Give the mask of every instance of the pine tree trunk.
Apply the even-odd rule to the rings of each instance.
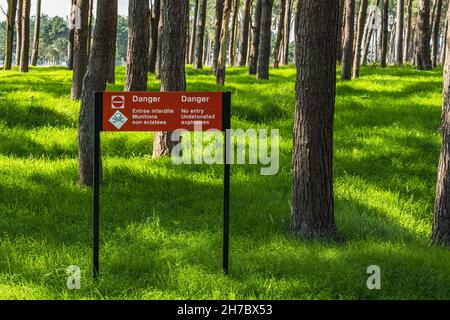
[[[87,68],[88,62],[87,46],[88,36],[88,22],[89,0],[76,0],[75,5],[77,8],[74,38],[73,67],[73,76],[71,96],[73,100],[77,100],[81,98],[83,81]]]
[[[282,65],[288,65],[289,63],[289,46],[290,40],[291,18],[291,10],[292,0],[287,0],[286,2],[286,6],[284,20],[283,43],[282,56],[281,61],[280,61]]]
[[[259,54],[258,58],[257,75],[257,79],[262,80],[269,80],[269,70],[271,42],[271,34],[272,16],[273,0],[263,0],[262,12],[261,19],[261,34]]]
[[[367,56],[369,51],[369,47],[373,36],[373,26],[375,22],[376,16],[376,11],[379,5],[379,0],[375,0],[368,20],[366,26],[366,30],[364,40],[364,46],[362,52],[361,63],[362,65],[366,65],[367,61]]]
[[[17,66],[20,66],[21,52],[22,52],[21,47],[22,49],[22,38],[23,20],[22,16],[23,12],[24,0],[18,0],[17,17],[16,39],[16,52],[15,57]]]
[[[229,62],[230,66],[235,66],[236,62],[236,48],[237,28],[237,24],[239,12],[239,0],[233,0],[233,15],[231,27],[231,36],[229,54]]]
[[[368,6],[368,0],[361,0],[360,4],[360,8],[358,17],[356,37],[353,66],[353,78],[359,78],[360,71],[361,53],[361,49],[362,41],[366,19]]]
[[[333,123],[336,87],[336,35],[338,12],[338,0],[319,1],[315,0],[301,0],[298,13],[299,21],[296,27],[296,42],[297,46],[296,55],[297,72],[296,93],[296,112],[294,122],[294,144],[292,169],[293,175],[292,200],[292,211],[290,229],[297,237],[308,239],[322,238],[327,239],[338,239],[337,230],[334,219],[332,162],[333,156]]]
[[[37,66],[39,49],[39,38],[40,32],[41,12],[41,0],[37,0],[36,3],[36,8],[35,25],[33,41],[33,46],[32,57],[31,62],[32,66]]]
[[[431,56],[430,39],[431,35],[430,30],[430,0],[419,0],[417,24],[416,43],[416,54],[415,52],[417,69],[420,70],[431,70],[432,68]]]
[[[247,61],[248,50],[248,46],[249,42],[248,43],[249,35],[249,28],[250,14],[251,4],[252,0],[245,0],[243,9],[242,14],[241,35],[241,39],[239,48],[240,48],[239,52],[238,65],[241,66],[245,66]]]
[[[249,72],[248,70],[249,75],[256,75],[257,71],[258,62],[259,54],[259,50],[261,34],[261,30],[262,8],[262,0],[256,0],[255,15],[253,30],[253,34],[252,45],[249,58]]]
[[[444,65],[445,63],[447,47],[448,27],[448,18],[446,18],[445,21],[443,38],[443,42],[440,57],[440,65]]]
[[[407,7],[407,17],[408,15],[406,27],[405,41],[405,45],[403,55],[403,61],[405,64],[410,62],[410,45],[412,36],[412,18],[413,10],[412,12],[413,6],[413,0],[408,0]]]
[[[151,16],[151,32],[149,48],[149,62],[148,71],[151,73],[155,73],[156,67],[156,61],[158,41],[159,36],[158,31],[158,27],[160,14],[160,10],[161,4],[160,0],[154,0]]]
[[[432,56],[432,66],[436,68],[438,61],[439,38],[440,27],[442,11],[442,0],[435,0],[435,15],[433,20],[432,33],[432,38],[433,44],[431,58]]]
[[[157,47],[156,66],[156,72],[155,70],[156,79],[160,79],[161,61],[161,40],[160,42],[161,35],[163,31],[163,18],[162,14],[163,8],[161,4],[160,9],[160,16],[158,24],[158,40]],[[189,53],[190,52],[185,52],[189,59],[190,58]]]
[[[402,65],[403,63],[403,49],[404,45],[403,42],[404,20],[404,0],[397,0],[397,20],[396,41],[396,48],[395,52],[396,56],[396,64],[398,65]]]
[[[195,48],[194,63],[194,69],[202,69],[203,67],[204,40],[205,36],[206,10],[207,12],[207,0],[200,0],[200,4],[199,11],[197,31]]]
[[[107,79],[107,83],[114,84],[115,84],[116,80],[115,74],[116,64],[117,36],[117,23],[118,25],[117,19],[118,19],[117,15],[112,18],[116,19],[110,23],[116,27],[111,30],[112,35],[111,35],[115,41],[113,41],[111,48],[111,53],[110,57],[111,57],[110,65]]]
[[[93,8],[94,0],[89,0],[89,4],[88,21],[88,48],[87,46],[88,57],[89,57],[91,49],[92,37],[93,16]]]
[[[217,66],[216,75],[216,80],[217,84],[224,85],[225,81],[226,62],[227,48],[228,39],[229,33],[229,26],[232,3],[232,0],[225,0],[223,13],[220,42],[220,49]]]
[[[12,67],[13,52],[14,32],[15,25],[16,21],[17,9],[17,0],[8,0],[8,10],[7,15],[8,13],[7,22],[7,43],[5,56],[5,60],[4,69],[9,71]]]
[[[184,0],[162,0],[162,16],[164,20],[161,36],[161,91],[186,91],[185,61],[186,47],[185,49],[186,23],[180,23],[180,21],[184,22],[188,13],[188,3]],[[174,146],[179,142],[173,141],[171,132],[156,132],[155,135],[153,151],[153,157],[156,158],[163,156],[170,155]]]
[[[447,48],[444,71],[444,78],[443,101],[441,126],[442,136],[442,143],[439,163],[437,175],[437,180],[435,204],[432,228],[431,240],[435,244],[450,246],[450,62],[448,49]],[[448,7],[447,20],[450,18],[450,6]],[[449,37],[450,33],[446,35]]]
[[[280,3],[280,17],[276,41],[274,49],[273,58],[274,68],[279,68],[279,61],[281,45],[283,37],[284,25],[285,16],[286,12],[285,13],[286,7],[286,0],[281,0]]]
[[[345,14],[344,29],[344,37],[342,54],[342,58],[341,79],[345,81],[351,79],[352,74],[353,49],[354,35],[354,20],[355,4],[355,0],[345,0],[345,5],[344,10]]]
[[[79,166],[78,170],[79,174],[79,184],[83,186],[92,186],[93,182],[94,120],[94,112],[95,98],[94,93],[97,91],[104,91],[106,88],[106,83],[111,57],[111,47],[116,40],[110,30],[117,29],[117,0],[97,0],[97,5],[96,26],[93,37],[92,52],[90,56],[88,68],[86,75],[83,81],[83,88],[79,118],[78,139],[78,145],[79,155],[78,160]]]
[[[382,0],[382,35],[381,42],[380,63],[380,67],[382,68],[386,68],[387,64],[388,39],[388,30],[389,4],[389,0]]]
[[[343,35],[344,21],[345,17],[344,15],[345,7],[346,3],[345,5],[346,0],[339,0],[338,5],[339,5],[338,12],[338,24],[336,38],[337,45],[336,48],[336,58],[339,63],[343,62],[342,61],[343,52]]]
[[[214,35],[214,47],[213,52],[212,71],[216,74],[217,67],[220,50],[220,45],[222,22],[223,13],[224,5],[224,0],[216,0],[215,6],[216,10],[215,20]]]
[[[75,16],[74,12],[75,4],[75,0],[71,0],[71,3],[69,17],[69,28],[68,49],[68,56],[67,69],[69,70],[73,70],[74,56],[73,58],[74,52],[74,46],[75,26]]]
[[[22,42],[21,46],[20,63],[20,72],[28,72],[29,60],[30,38],[30,16],[31,0],[24,0],[23,4],[22,17],[22,33],[21,42]]]
[[[148,16],[149,0],[129,0],[128,15],[128,39],[127,62],[125,86],[124,91],[147,91],[147,61],[148,47],[147,38]]]
[[[192,64],[193,62],[195,46],[195,40],[196,32],[198,17],[199,0],[195,0],[194,11],[194,15],[192,31],[191,38],[190,46],[189,51],[189,64]]]

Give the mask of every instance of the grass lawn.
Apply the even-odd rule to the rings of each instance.
[[[230,276],[224,276],[221,270],[222,220],[222,166],[193,165],[177,166],[169,159],[151,160],[152,133],[103,133],[104,185],[102,189],[101,236],[101,281],[95,286],[91,279],[91,231],[92,191],[77,185],[77,123],[79,104],[69,100],[71,73],[59,68],[32,68],[29,74],[0,71],[0,299],[377,299],[450,298],[450,251],[429,244],[440,141],[439,131],[442,89],[442,69],[421,73],[410,68],[362,68],[362,79],[345,83],[338,82],[335,121],[335,151],[334,158],[335,208],[338,230],[346,241],[336,244],[299,241],[289,235],[292,132],[295,92],[295,67],[271,71],[270,82],[257,81],[242,68],[227,69],[227,83],[224,88],[217,86],[209,70],[199,71],[188,68],[187,81],[189,91],[233,91],[232,128],[280,129],[280,170],[277,176],[260,176],[258,165],[236,165],[232,167],[231,198],[231,241]],[[82,290],[68,290],[66,286],[66,267],[77,264],[82,270]],[[382,290],[368,290],[366,268],[373,264],[382,267]],[[117,84],[109,90],[123,90],[124,68],[118,68]],[[150,75],[149,90],[159,90],[159,83]]]

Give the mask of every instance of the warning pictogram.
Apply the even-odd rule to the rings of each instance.
[[[121,111],[116,111],[113,115],[109,120],[109,122],[113,124],[117,129],[120,129],[128,120],[129,119],[120,112]]]
[[[125,97],[123,96],[112,96],[111,99],[112,109],[124,109],[125,107]]]

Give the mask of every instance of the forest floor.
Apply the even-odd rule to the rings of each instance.
[[[231,188],[231,243],[230,276],[224,276],[221,269],[222,237],[222,165],[174,165],[170,159],[151,160],[152,133],[103,133],[104,184],[102,191],[101,234],[101,280],[96,286],[91,279],[91,232],[92,190],[77,186],[77,121],[79,104],[69,100],[71,73],[59,68],[32,68],[29,74],[0,71],[0,299],[377,299],[450,298],[450,250],[430,246],[429,242],[440,144],[439,131],[442,89],[442,70],[419,72],[409,68],[362,68],[360,80],[343,83],[338,81],[335,120],[334,170],[335,210],[338,230],[345,240],[341,243],[302,242],[289,235],[292,133],[295,93],[295,67],[272,70],[269,82],[257,81],[242,68],[227,69],[226,87],[218,87],[210,71],[187,70],[188,91],[231,91],[233,95],[232,128],[280,129],[280,172],[274,176],[260,176],[258,165],[236,165],[232,167]],[[366,285],[368,265],[381,266],[382,290],[368,290]],[[71,265],[80,266],[82,273],[81,290],[68,290],[66,268]],[[123,90],[124,68],[118,68],[117,85],[109,86],[110,90]],[[149,90],[159,90],[159,83],[150,75]]]

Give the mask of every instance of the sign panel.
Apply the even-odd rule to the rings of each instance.
[[[208,93],[204,92],[103,92],[103,108],[102,131],[174,131],[178,129],[184,129],[190,131],[194,131],[194,123],[201,123],[201,131],[212,129],[223,130],[223,112],[222,101],[223,93],[219,92]]]

